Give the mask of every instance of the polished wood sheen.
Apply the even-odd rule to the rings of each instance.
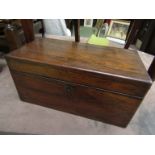
[[[129,122],[132,116],[135,112],[138,107],[141,100],[122,95],[118,97],[118,94],[101,90],[96,88],[92,88],[82,85],[77,85],[77,84],[43,77],[30,74],[20,73],[12,71],[12,75],[15,81],[17,88],[22,100],[27,101],[41,105],[64,111],[94,119],[121,126],[126,126],[126,122]]]
[[[152,82],[139,56],[136,51],[131,51],[117,48],[96,46],[85,44],[75,43],[64,41],[48,39],[40,39],[34,41],[15,51],[9,54],[6,58],[20,97],[22,100],[48,107],[82,116],[120,126],[124,127],[128,124],[142,100],[150,87]]]

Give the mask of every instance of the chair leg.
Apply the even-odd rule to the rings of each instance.
[[[80,19],[73,19],[74,28],[75,34],[75,42],[80,42]]]
[[[143,21],[143,20],[136,19],[138,20],[134,20],[131,24],[130,32],[128,32],[128,33],[125,46],[123,47],[126,49],[128,49],[130,45],[130,43],[131,45],[137,36],[139,29],[140,28]]]

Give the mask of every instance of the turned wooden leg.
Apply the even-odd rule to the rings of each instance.
[[[80,19],[73,19],[74,28],[75,34],[75,42],[80,42]]]

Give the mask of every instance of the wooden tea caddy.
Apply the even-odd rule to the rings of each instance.
[[[128,50],[110,47],[103,47],[86,44],[64,41],[49,39],[38,39],[30,43],[29,43],[7,55],[6,58],[9,68],[17,89],[20,99],[24,101],[66,112],[111,124],[123,127],[127,126],[149,89],[152,83],[152,81],[143,64],[137,52]],[[152,68],[149,74],[151,75]]]

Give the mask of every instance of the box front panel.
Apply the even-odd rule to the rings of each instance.
[[[24,101],[32,103],[62,111],[67,112],[92,119],[98,120],[107,123],[113,124],[119,126],[124,127],[128,124],[135,112],[139,105],[141,101],[140,99],[134,98],[129,97],[106,91],[102,91],[98,89],[92,88],[86,86],[53,79],[51,78],[47,78],[40,76],[32,74],[22,73],[15,71],[11,71],[12,76],[16,85],[20,98]]]
[[[149,89],[151,85],[150,83],[147,83],[143,81],[135,81],[134,79],[130,79],[122,78],[115,76],[104,75],[100,74],[96,74],[89,72],[78,70],[73,70],[66,68],[54,66],[46,65],[48,64],[43,64],[20,60],[14,59],[8,59],[7,61],[10,69],[13,70],[20,72],[26,72],[24,73],[34,74],[51,78],[53,78],[66,81],[80,84],[99,88],[109,91],[116,92],[120,93],[125,95],[132,96],[143,99],[146,93]]]

